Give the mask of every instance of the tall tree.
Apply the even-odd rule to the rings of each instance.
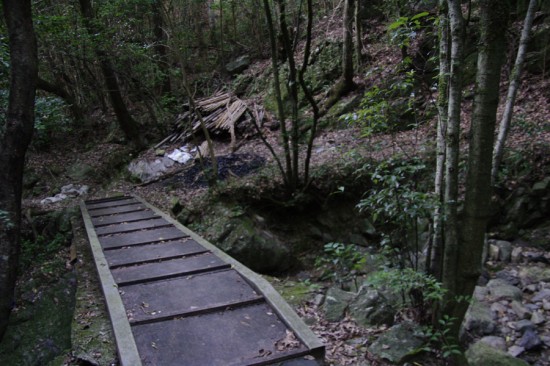
[[[436,153],[436,167],[434,187],[435,195],[438,203],[435,208],[433,224],[433,235],[431,241],[430,260],[428,264],[430,267],[430,272],[438,278],[441,278],[441,269],[443,249],[443,217],[442,213],[444,173],[445,169],[445,147],[446,133],[448,118],[448,99],[449,77],[450,66],[449,61],[449,24],[447,0],[439,0],[439,67],[438,90],[439,93],[437,102],[438,116],[436,131],[437,146]]]
[[[131,115],[127,108],[120,89],[116,73],[110,60],[106,52],[100,46],[96,45],[95,52],[98,58],[108,91],[112,106],[117,118],[120,127],[128,140],[138,149],[144,148],[144,143],[138,124]],[[81,10],[87,30],[90,35],[95,35],[100,33],[94,22],[95,18],[92,6],[90,0],[79,0]]]
[[[520,82],[520,78],[525,58],[530,33],[537,4],[537,0],[530,0],[521,35],[516,60],[510,77],[510,81],[506,100],[505,109],[500,122],[498,137],[494,146],[491,179],[492,184],[495,185],[502,158],[505,144],[511,122],[515,101]]]
[[[4,122],[0,126],[0,308],[0,339],[4,336],[14,299],[14,291],[20,246],[21,202],[23,170],[26,151],[32,138],[34,121],[34,104],[38,67],[36,42],[33,26],[30,0],[2,0],[4,15],[8,30],[10,53],[10,91],[7,111]]]
[[[509,11],[507,2],[499,0],[480,0],[480,38],[479,43],[475,93],[470,142],[467,167],[466,188],[463,219],[460,225],[459,240],[456,247],[445,251],[443,278],[445,287],[449,290],[445,312],[456,319],[453,330],[454,335],[457,336],[461,321],[465,315],[469,302],[456,300],[459,298],[471,296],[481,272],[482,251],[487,224],[490,212],[491,186],[490,182],[492,153],[499,94],[500,74],[504,52],[505,34]],[[451,65],[451,83],[454,76]],[[446,236],[445,246],[450,245]],[[451,10],[454,1],[449,1]],[[454,19],[451,11],[451,25]],[[452,116],[449,112],[449,125]]]

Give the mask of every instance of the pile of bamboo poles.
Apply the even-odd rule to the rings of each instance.
[[[187,142],[196,133],[201,131],[201,119],[210,133],[217,133],[223,131],[228,131],[231,136],[231,145],[235,147],[236,143],[235,127],[248,109],[247,104],[230,93],[219,92],[210,97],[199,99],[195,101],[195,109],[188,106],[188,110],[178,116],[172,133],[155,146],[155,149],[165,144],[171,144],[180,141]]]

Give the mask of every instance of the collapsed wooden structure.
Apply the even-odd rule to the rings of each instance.
[[[201,119],[210,133],[229,132],[231,136],[231,145],[235,147],[237,138],[235,131],[237,123],[244,118],[245,114],[249,109],[246,103],[229,92],[218,92],[212,96],[205,98],[195,100],[195,108],[189,105],[187,106],[188,110],[178,116],[172,133],[155,146],[155,149],[165,144],[170,144],[178,142],[187,142],[196,134],[201,132]]]

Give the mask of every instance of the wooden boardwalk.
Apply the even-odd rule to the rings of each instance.
[[[324,346],[267,281],[139,197],[118,197],[82,202],[81,209],[114,330],[120,361],[123,366],[155,365],[213,366],[262,365],[312,366],[323,364]]]

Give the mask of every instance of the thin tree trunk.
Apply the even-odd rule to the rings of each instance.
[[[439,0],[439,70],[438,89],[439,93],[437,102],[438,112],[438,119],[436,129],[437,139],[436,162],[436,167],[434,187],[434,192],[437,202],[434,212],[433,227],[433,235],[431,243],[433,249],[430,253],[429,272],[433,274],[437,279],[441,280],[441,267],[443,255],[443,222],[442,218],[443,198],[443,189],[445,166],[445,149],[446,133],[448,118],[448,103],[449,73],[450,69],[449,60],[449,24],[447,0]]]
[[[97,47],[95,47],[95,52],[100,62],[100,66],[104,77],[111,103],[119,124],[127,139],[134,145],[136,149],[140,149],[144,147],[144,143],[140,132],[139,125],[131,116],[127,108],[121,93],[116,74],[110,60],[105,52]],[[84,23],[88,32],[92,35],[100,33],[94,27],[93,22],[95,17],[93,11],[90,0],[79,0],[82,14],[84,18]]]
[[[304,79],[304,75],[308,66],[311,48],[313,13],[313,9],[312,0],[307,0],[307,9],[308,15],[306,33],[306,44],[304,50],[304,57],[301,69],[298,74],[299,81],[305,96],[313,110],[313,120],[309,137],[304,167],[304,184],[306,187],[309,183],[309,171],[313,145],[314,140],[316,136],[316,132],[319,118],[319,108],[310,90],[306,84]]]
[[[299,184],[299,146],[298,141],[299,137],[298,114],[298,94],[297,71],[294,56],[294,49],[288,29],[286,18],[286,9],[284,0],[277,0],[279,11],[279,27],[281,31],[283,47],[287,56],[288,64],[288,79],[286,84],[291,106],[291,132],[290,136],[291,152],[292,159],[291,164],[290,181],[289,179],[290,186],[288,187],[291,192],[295,191]]]
[[[343,51],[343,75],[344,89],[349,90],[353,88],[353,78],[354,74],[353,59],[354,48],[353,47],[353,35],[354,7],[355,0],[346,0],[344,7]]]
[[[158,87],[162,95],[168,93],[172,90],[171,89],[168,59],[167,55],[168,51],[166,41],[166,35],[164,30],[163,9],[163,0],[155,0],[151,5],[153,16],[153,33],[155,37],[155,52],[158,58],[157,64],[161,72],[161,79],[159,80]]]
[[[362,0],[356,0],[355,7],[354,21],[355,23],[355,49],[357,65],[361,65],[363,62],[364,56],[362,52],[362,37],[363,33],[362,28],[362,21],[361,17],[362,9]]]
[[[30,0],[2,0],[3,10],[8,30],[10,54],[10,91],[5,123],[0,126],[0,304],[0,341],[5,333],[11,311],[14,304],[14,292],[20,248],[21,202],[24,161],[26,152],[32,138],[34,121],[34,107],[36,84],[38,73],[37,48],[32,20],[31,5]]]
[[[480,5],[480,43],[477,66],[476,85],[472,123],[472,137],[470,141],[464,210],[464,218],[461,228],[462,245],[458,254],[458,263],[456,281],[456,296],[471,296],[481,272],[482,253],[486,228],[490,215],[490,204],[492,191],[490,179],[491,171],[492,153],[499,95],[500,73],[504,55],[505,34],[507,27],[509,10],[507,2],[499,0],[481,0]],[[468,302],[455,302],[455,306],[451,314],[461,322],[468,307]],[[455,334],[458,335],[459,321],[455,328]]]
[[[289,145],[289,138],[286,126],[286,118],[281,95],[280,84],[278,61],[278,56],[276,39],[270,5],[268,0],[263,0],[264,10],[266,17],[270,40],[271,50],[272,66],[274,81],[274,90],[277,103],[278,115],[280,123],[282,143],[284,152],[285,162],[285,171],[283,172],[283,178],[286,186],[290,185],[291,175],[290,177],[291,170],[291,157]]]
[[[492,185],[495,185],[503,154],[506,140],[511,122],[516,97],[520,82],[521,74],[525,58],[527,47],[537,4],[537,0],[530,0],[529,5],[525,19],[521,36],[517,55],[513,69],[510,78],[510,82],[507,95],[504,113],[500,122],[499,131],[495,146],[493,152],[493,158],[491,178]]]
[[[62,86],[51,83],[44,79],[38,78],[37,83],[37,88],[46,92],[53,94],[62,99],[68,104],[70,108],[74,118],[79,121],[84,120],[84,115],[81,108],[76,101],[75,97],[66,90]]]
[[[459,249],[458,224],[458,174],[459,152],[459,143],[461,112],[462,78],[462,69],[464,46],[464,22],[460,0],[448,0],[451,35],[451,61],[450,70],[448,120],[446,138],[444,205],[445,219],[445,244],[443,258],[442,283],[448,291],[448,296],[452,297],[456,290],[456,283],[457,257]]]

